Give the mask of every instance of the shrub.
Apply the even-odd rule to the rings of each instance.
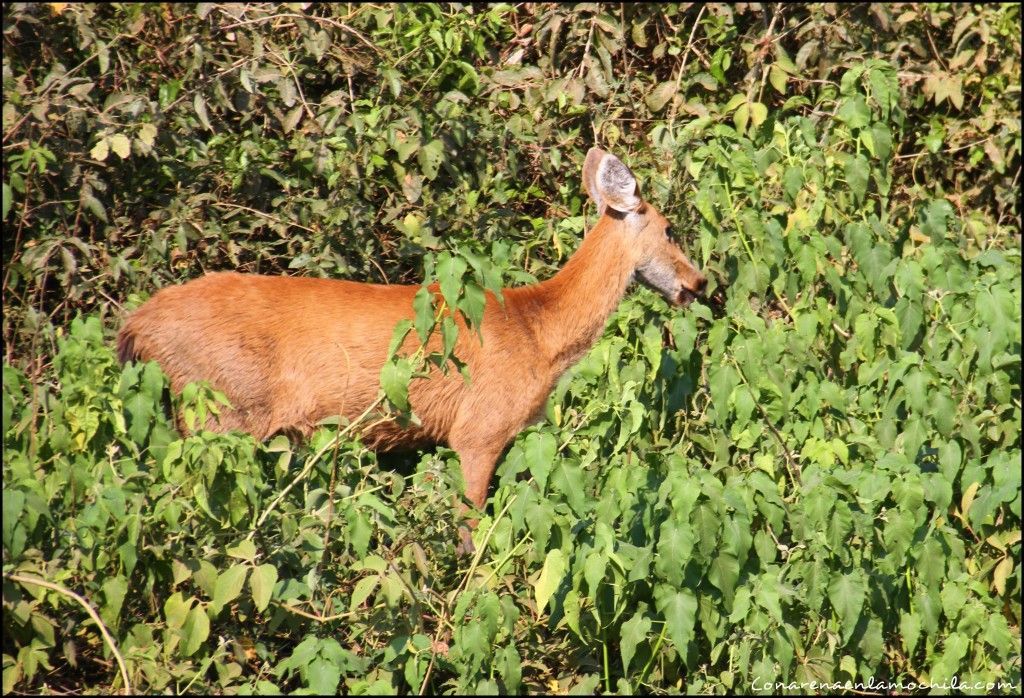
[[[4,691],[123,689],[157,692],[705,692],[832,686],[850,681],[949,683],[1020,689],[1020,436],[1019,7],[1014,5],[394,5],[49,5],[5,5],[3,492]],[[596,141],[622,156],[710,277],[709,298],[677,313],[645,289],[628,295],[592,352],[560,382],[547,405],[547,422],[522,432],[501,461],[473,559],[455,558],[453,505],[461,488],[457,455],[446,449],[379,458],[360,444],[357,427],[327,423],[306,445],[206,433],[180,438],[165,410],[166,379],[155,364],[118,366],[111,341],[124,313],[157,288],[221,268],[407,283],[443,278],[468,314],[477,289],[550,277],[593,221],[578,182],[584,152]],[[216,392],[195,384],[175,404],[195,413],[220,408]],[[71,592],[95,609],[107,639]]]

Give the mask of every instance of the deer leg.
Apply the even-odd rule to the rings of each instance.
[[[453,448],[459,453],[467,498],[478,510],[482,510],[486,502],[487,491],[498,459],[502,449],[491,446],[477,447],[460,447],[453,444]],[[474,518],[461,524],[459,528],[459,542],[457,550],[459,554],[470,554],[475,550],[471,535],[472,530],[476,528],[478,520]],[[469,508],[463,504],[458,508],[461,515]]]

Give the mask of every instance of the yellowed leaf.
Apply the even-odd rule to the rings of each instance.
[[[741,134],[745,133],[750,113],[749,108],[749,103],[742,103],[733,114],[733,119],[737,132]]]
[[[123,159],[129,158],[131,150],[129,138],[122,134],[115,134],[109,138],[109,144],[110,148]]]
[[[969,511],[980,485],[978,482],[973,482],[968,487],[963,494],[961,501],[960,512],[961,520],[965,521]]]
[[[421,229],[421,221],[414,213],[410,213],[403,219],[403,224],[407,232],[411,235],[415,235],[419,233]]]
[[[1006,547],[998,533],[994,533],[986,539],[986,542],[1000,550],[1005,552]]]
[[[750,123],[755,128],[761,125],[767,118],[767,107],[763,103],[757,102],[753,102],[749,104],[750,112]]]
[[[929,243],[932,239],[921,232],[919,227],[912,224],[909,234],[910,239],[917,243]]]
[[[769,81],[775,90],[781,94],[785,94],[786,90],[787,76],[784,70],[777,64],[773,64],[769,70]]]
[[[100,161],[105,161],[109,151],[107,138],[101,138],[90,151],[90,156],[94,159]]]
[[[994,568],[992,585],[1000,597],[1005,593],[1006,582],[1013,570],[1014,566],[1013,558],[1008,556],[1003,558],[1001,562]]]
[[[147,147],[150,148],[153,146],[155,137],[157,133],[157,127],[150,123],[143,123],[140,128],[137,135],[138,139]]]

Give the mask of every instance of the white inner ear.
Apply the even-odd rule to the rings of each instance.
[[[599,164],[596,175],[597,187],[601,199],[610,207],[621,212],[630,212],[636,210],[641,204],[641,200],[635,194],[637,186],[636,180],[626,166],[614,156],[609,154],[604,157]]]

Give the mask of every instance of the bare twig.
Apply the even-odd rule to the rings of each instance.
[[[378,54],[382,53],[380,49],[364,36],[361,32],[342,22],[331,18],[292,13],[283,13],[269,16],[237,21],[231,24],[221,26],[222,31],[240,26],[270,21],[281,18],[288,18],[308,20],[320,23],[325,23],[340,29],[354,36],[362,43]],[[218,8],[229,17],[232,17],[222,9]]]
[[[992,140],[992,135],[990,137],[977,141],[953,148],[949,148],[937,151],[934,154],[959,152],[959,151],[983,144]],[[916,158],[926,155],[933,154],[926,150],[924,151],[902,155],[897,155],[893,157],[894,160]]]
[[[305,467],[278,495],[268,506],[261,515],[252,531],[248,534],[247,538],[252,538],[261,527],[269,515],[279,503],[295,485],[302,481],[324,454],[335,446],[335,442],[350,432],[363,421],[370,412],[379,406],[383,400],[383,395],[374,400],[359,416],[343,429],[338,432],[333,439],[322,447],[316,454],[309,458]]]
[[[119,651],[115,642],[99,616],[86,599],[78,594],[60,585],[46,581],[42,579],[4,572],[3,577],[16,582],[43,587],[72,598],[82,606],[99,628],[103,638],[117,662],[124,686],[122,692],[125,696],[134,694],[123,658]]]
[[[54,79],[39,95],[36,101],[41,101],[58,83],[62,84],[70,77],[76,73],[91,61],[99,57],[101,52],[99,50],[69,70],[57,79]],[[6,142],[17,131],[32,112],[29,109],[8,131],[3,134],[2,142]],[[104,47],[107,51],[126,35],[118,34]]]
[[[795,489],[798,482],[798,478],[794,469],[797,468],[792,455],[782,436],[764,410],[758,400],[753,401],[760,414],[764,422],[768,427],[778,442],[782,450],[792,485]],[[752,387],[735,357],[730,357],[740,376],[748,388]]]
[[[765,48],[760,60],[759,69],[761,73],[760,80],[760,84],[758,96],[758,102],[763,102],[763,95],[769,71],[765,70],[764,61],[764,57],[767,52]],[[774,39],[772,35],[776,21],[780,12],[773,12],[772,18],[766,31],[766,35],[764,41],[765,45],[774,43]]]
[[[582,77],[587,57],[588,57],[596,22],[596,15],[591,20],[589,27],[588,35],[579,67],[578,68],[578,77]]]
[[[301,86],[301,82],[292,64],[274,50],[268,47],[268,52],[283,64],[291,74],[300,100],[309,118],[317,129],[322,132],[319,124],[316,119],[316,116],[306,100]]]
[[[457,600],[475,571],[482,555],[487,546],[499,520],[503,517],[519,495],[515,494],[510,497],[501,511],[494,517],[493,522],[476,552],[469,568],[455,591],[451,596],[453,603]],[[431,658],[420,687],[419,694],[424,696],[433,669],[436,653],[432,648]],[[439,617],[442,621],[438,626],[432,645],[436,645],[444,626],[444,618]],[[447,606],[443,615],[447,615],[448,611]]]
[[[675,83],[675,90],[677,94],[693,44],[694,36],[707,5],[702,4],[692,26],[686,47],[684,51],[679,70],[678,70]],[[676,116],[678,102],[674,98],[669,118],[669,131],[671,134]]]
[[[279,224],[295,227],[316,234],[321,232],[292,221],[286,221],[274,216],[258,210],[242,205],[226,202],[214,202],[213,205],[217,207],[228,208],[232,208],[246,211],[260,216]]]
[[[357,613],[354,611],[345,612],[327,616],[323,616],[314,614],[301,610],[295,606],[278,602],[273,602],[280,608],[289,612],[321,623],[325,623],[350,617]]]

